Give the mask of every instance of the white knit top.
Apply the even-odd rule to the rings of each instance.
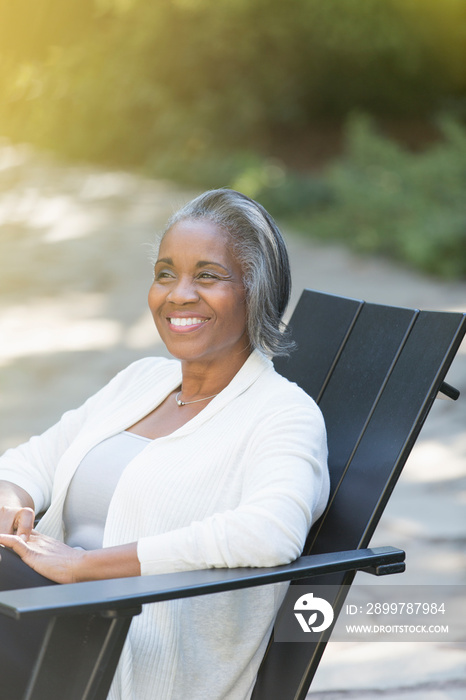
[[[137,541],[142,575],[213,567],[272,566],[290,562],[300,554],[311,523],[322,513],[329,492],[325,430],[320,410],[303,391],[274,372],[272,363],[255,350],[228,386],[195,417],[170,435],[154,440],[126,466],[112,496],[105,525],[104,547]],[[117,700],[246,700],[250,694],[286,584],[279,584],[144,606],[143,614],[134,618],[109,698]],[[65,414],[53,428],[0,457],[0,477],[18,484],[32,496],[37,511],[48,508],[37,529],[53,537],[63,540],[63,507],[71,479],[85,454],[101,441],[133,425],[160,404],[181,383],[181,367],[177,361],[148,357],[129,366],[81,407]]]

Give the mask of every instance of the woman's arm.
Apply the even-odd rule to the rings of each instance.
[[[248,465],[244,472],[240,501],[236,507],[217,512],[184,527],[142,537],[138,541],[138,554],[143,575],[218,567],[225,568],[256,566],[275,566],[288,563],[300,556],[311,525],[323,512],[329,494],[326,436],[322,415],[315,405],[307,401],[283,407],[272,406],[264,412],[257,424],[247,450]]]
[[[27,540],[30,536],[34,523],[35,516],[33,499],[24,489],[17,485],[7,481],[0,481],[0,533],[22,536]]]
[[[137,554],[136,543],[132,543],[98,550],[87,551],[73,548],[33,530],[27,541],[24,535],[0,535],[0,544],[12,549],[24,562],[38,573],[57,583],[71,583],[104,579],[136,576],[142,574]]]

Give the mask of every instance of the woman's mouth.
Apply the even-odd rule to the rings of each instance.
[[[194,317],[167,317],[170,329],[177,332],[185,332],[197,329],[209,321],[209,318],[203,318],[192,316]]]

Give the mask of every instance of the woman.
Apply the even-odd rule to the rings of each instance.
[[[287,353],[291,346],[281,326],[290,291],[289,263],[284,242],[273,220],[260,205],[238,192],[222,189],[208,192],[191,201],[170,220],[159,247],[148,301],[158,332],[175,360],[147,358],[130,365],[79,409],[67,413],[48,432],[5,454],[0,463],[2,514],[0,544],[12,549],[31,569],[57,583],[218,567],[276,566],[299,557],[311,524],[322,512],[328,497],[325,430],[320,410],[303,391],[276,373],[267,355]],[[111,699],[158,700],[242,700],[249,697],[285,587],[281,584],[146,606],[142,615],[134,619],[110,694]],[[47,509],[35,531],[34,513]]]

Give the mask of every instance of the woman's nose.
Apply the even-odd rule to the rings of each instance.
[[[181,277],[174,281],[167,296],[167,300],[168,300],[174,303],[183,304],[199,300],[199,296],[192,279],[185,277]]]

